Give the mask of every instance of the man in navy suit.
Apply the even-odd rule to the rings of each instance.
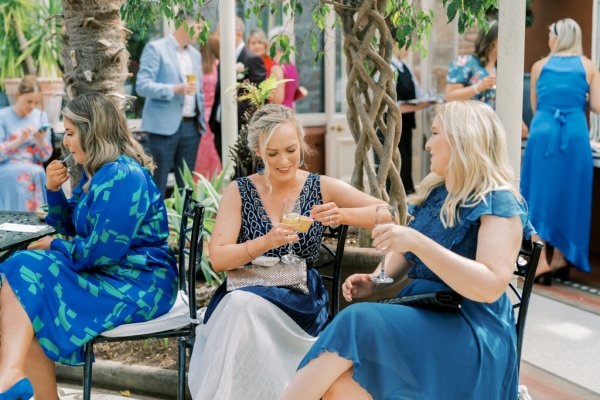
[[[245,48],[244,33],[244,24],[241,18],[236,17],[236,61],[244,67],[242,71],[238,72],[237,81],[243,81],[247,80],[256,86],[266,79],[266,71],[264,63],[261,58]],[[214,134],[215,146],[220,158],[223,159],[221,145],[221,123],[222,119],[228,116],[221,116],[220,85],[220,79],[218,79],[216,89],[215,97],[209,120],[209,124]],[[238,130],[242,124],[247,122],[244,114],[249,107],[249,101],[245,100],[237,103],[238,107]]]
[[[145,47],[141,57],[141,64],[137,77],[136,90],[139,95],[146,98],[142,116],[142,130],[148,132],[150,151],[158,167],[154,173],[154,178],[161,192],[165,195],[168,173],[175,167],[176,180],[179,187],[184,187],[180,172],[184,161],[190,169],[194,168],[200,136],[205,132],[204,111],[204,98],[202,90],[202,64],[200,52],[191,45],[196,41],[200,29],[194,17],[181,11],[178,16],[182,23],[176,31],[164,38],[150,42]],[[196,34],[192,38],[188,31],[193,25]],[[188,29],[183,24],[187,21]]]

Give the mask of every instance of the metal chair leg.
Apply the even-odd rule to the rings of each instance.
[[[85,358],[84,371],[83,394],[83,400],[91,400],[92,376],[92,366],[93,346],[93,342],[89,341],[85,346]]]
[[[186,351],[186,341],[185,343],[186,338],[182,338],[178,338],[179,345],[178,382],[178,391],[177,396],[178,400],[185,400],[185,391],[186,377],[185,373]]]

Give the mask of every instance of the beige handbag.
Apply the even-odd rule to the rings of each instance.
[[[227,291],[231,291],[237,289],[250,286],[272,286],[285,287],[299,292],[305,294],[309,294],[307,283],[307,269],[305,259],[299,259],[291,263],[284,263],[280,261],[273,266],[268,267],[256,265],[247,265],[241,268],[233,270],[227,272]]]

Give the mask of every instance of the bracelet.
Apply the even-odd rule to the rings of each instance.
[[[245,249],[246,253],[250,260],[251,261],[255,259],[256,258],[252,256],[249,250],[249,241],[247,241],[243,244],[245,244]]]
[[[473,84],[472,86],[471,84],[471,87],[477,96],[478,95],[480,94],[480,92],[477,88],[477,84]]]

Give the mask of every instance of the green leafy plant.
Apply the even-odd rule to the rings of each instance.
[[[193,188],[193,199],[201,203],[205,207],[203,230],[203,239],[206,243],[211,237],[213,230],[216,216],[221,199],[221,193],[223,189],[228,182],[228,169],[226,166],[220,173],[213,176],[210,180],[196,172],[190,171],[189,167],[184,163],[182,174],[184,188]],[[176,250],[179,238],[179,231],[184,200],[183,191],[176,185],[172,196],[165,200],[170,234],[169,235],[169,246]],[[223,282],[225,275],[224,273],[218,273],[213,270],[209,261],[207,248],[205,246],[200,265],[200,270],[207,283],[211,285],[217,285]]]
[[[6,78],[19,78],[27,74],[35,74],[46,77],[60,77],[62,73],[60,66],[60,41],[61,21],[60,14],[62,9],[60,0],[48,0],[44,2],[33,2],[29,0],[8,0],[0,2],[0,51],[2,55],[0,59],[0,86]]]

